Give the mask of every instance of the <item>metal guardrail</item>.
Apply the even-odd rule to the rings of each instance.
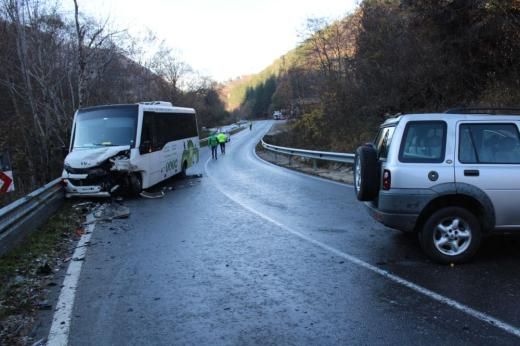
[[[61,178],[58,178],[40,188],[4,207],[0,209],[0,255],[6,252],[11,248],[28,233],[39,226],[60,206],[64,199],[64,192],[61,183]]]
[[[314,168],[316,168],[316,159],[338,162],[347,163],[354,163],[355,154],[351,153],[326,152],[320,151],[308,150],[292,148],[277,146],[266,143],[262,138],[261,145],[266,149],[275,152],[280,153],[291,156],[297,156],[309,158],[314,159]]]
[[[230,135],[235,134],[246,128],[248,126],[244,126],[240,125],[232,130],[231,129]],[[207,138],[199,138],[199,143],[201,147],[203,146],[207,146],[207,142],[209,138],[210,137],[205,137]]]

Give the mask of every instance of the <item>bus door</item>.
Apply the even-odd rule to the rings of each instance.
[[[143,179],[143,187],[147,187],[155,184],[163,179],[161,176],[161,167],[160,163],[161,161],[163,144],[159,135],[158,126],[156,119],[156,114],[153,112],[145,111],[143,115],[143,122],[142,126],[140,150],[141,157],[139,161],[145,173]]]

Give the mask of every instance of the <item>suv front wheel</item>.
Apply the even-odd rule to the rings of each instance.
[[[459,207],[446,207],[437,211],[430,216],[425,223],[419,235],[421,245],[426,254],[432,259],[441,263],[460,263],[469,260],[475,253],[480,245],[481,237],[481,227],[475,215],[466,209]]]

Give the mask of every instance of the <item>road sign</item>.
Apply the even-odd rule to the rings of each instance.
[[[5,152],[0,152],[0,194],[3,193],[10,192],[14,191],[13,175],[9,155]]]
[[[10,192],[14,191],[14,187],[12,171],[6,171],[4,172],[0,171],[0,193],[3,193]]]

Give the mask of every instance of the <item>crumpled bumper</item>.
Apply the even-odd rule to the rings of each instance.
[[[106,191],[102,191],[102,186],[98,185],[76,185],[70,180],[83,180],[87,178],[88,174],[71,174],[64,172],[62,176],[62,181],[64,185],[66,193],[65,194],[66,198],[75,197],[109,197],[112,195]]]

